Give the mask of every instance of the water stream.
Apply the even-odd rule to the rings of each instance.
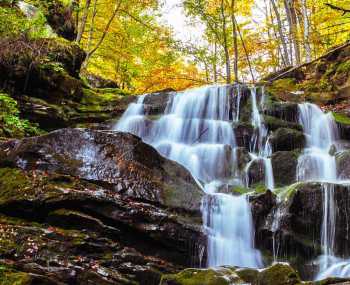
[[[316,105],[308,103],[299,104],[299,122],[303,127],[306,138],[306,147],[303,152],[298,161],[297,172],[297,181],[315,181],[322,182],[323,209],[323,218],[321,230],[321,237],[322,255],[318,258],[319,270],[316,279],[320,280],[331,276],[340,277],[348,277],[350,272],[350,262],[335,256],[334,252],[335,246],[336,216],[336,211],[337,207],[334,194],[336,184],[348,183],[348,181],[343,181],[337,177],[337,170],[335,156],[331,154],[332,149],[339,138],[338,128],[331,113],[326,114]]]
[[[146,142],[152,145],[164,156],[176,161],[185,166],[202,185],[207,194],[203,201],[202,208],[204,228],[208,237],[208,266],[231,265],[251,267],[260,267],[262,263],[260,253],[254,247],[254,234],[250,207],[246,195],[237,196],[217,192],[224,186],[229,189],[233,185],[244,184],[238,173],[237,167],[236,150],[237,146],[232,122],[239,120],[240,104],[242,93],[241,86],[211,86],[194,89],[183,92],[175,93],[169,98],[165,112],[159,119],[153,122],[151,128],[147,123],[143,105],[145,97],[140,97],[137,102],[131,105],[115,127],[116,130],[131,132],[141,137]],[[257,104],[253,104],[253,109],[257,138],[264,140],[261,122]],[[256,101],[256,90],[252,89],[252,98]],[[258,146],[257,151],[262,147]]]
[[[189,170],[206,194],[202,204],[203,225],[208,238],[208,251],[207,266],[230,265],[255,268],[263,266],[261,254],[254,246],[254,230],[251,211],[246,195],[235,195],[228,192],[220,193],[222,189],[231,189],[234,185],[249,186],[249,168],[257,161],[263,164],[265,186],[272,190],[275,188],[273,171],[270,158],[272,153],[268,130],[265,125],[262,110],[266,100],[264,89],[250,88],[251,114],[251,123],[254,129],[249,146],[250,162],[246,165],[243,177],[238,169],[236,153],[237,145],[233,124],[239,121],[243,86],[209,86],[170,94],[164,113],[156,120],[150,121],[144,103],[147,95],[140,96],[136,103],[131,104],[117,124],[114,129],[135,134],[154,147],[164,156],[180,163]],[[317,181],[322,183],[323,202],[322,246],[323,254],[319,259],[320,268],[317,278],[332,276],[350,276],[350,266],[348,262],[334,255],[336,218],[336,205],[334,197],[334,184],[343,182],[337,178],[335,158],[331,151],[335,142],[339,137],[337,126],[331,114],[325,114],[318,106],[308,103],[298,105],[299,122],[302,126],[306,137],[306,147],[298,160],[297,171],[297,181]],[[277,209],[272,230],[277,232],[279,225],[279,219],[282,215],[281,209]],[[274,259],[277,260],[279,245],[274,238]]]

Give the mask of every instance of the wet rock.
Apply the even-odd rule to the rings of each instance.
[[[303,183],[297,183],[278,191],[280,202],[278,206],[274,207],[265,219],[257,224],[256,235],[258,239],[257,244],[272,251],[273,245],[273,237],[278,250],[278,256],[287,256],[291,259],[295,258],[294,263],[298,268],[302,268],[302,264],[317,257],[321,252],[321,232],[323,217],[323,200],[324,191],[330,191],[334,186],[334,196],[336,207],[335,211],[336,219],[335,244],[335,254],[341,254],[348,255],[349,251],[346,245],[348,242],[348,227],[350,224],[347,213],[350,211],[350,203],[349,186],[340,184],[338,185],[324,183],[308,182]],[[274,223],[276,228],[273,231]]]
[[[350,151],[348,150],[344,151],[342,151],[337,153],[336,156],[337,174],[337,176],[341,179],[350,179]]]
[[[185,168],[174,162],[166,159],[150,146],[142,142],[142,140],[130,134],[107,131],[98,131],[83,129],[63,129],[40,137],[29,138],[21,141],[14,141],[0,146],[2,150],[7,149],[7,160],[26,170],[36,169],[46,171],[72,175],[102,184],[108,184],[118,193],[142,200],[161,204],[165,206],[198,212],[200,207],[202,192],[199,188],[189,172]]]
[[[246,148],[242,147],[237,147],[235,151],[236,153],[237,165],[239,170],[242,171],[243,171],[247,164],[250,162],[251,158],[249,154],[249,153]]]
[[[264,225],[266,219],[269,214],[276,205],[277,204],[276,195],[274,194],[269,190],[268,190],[263,193],[250,196],[249,195],[249,200],[251,207],[253,220],[255,225],[256,230],[257,229],[261,226]],[[257,240],[261,240],[260,237],[257,237]],[[257,231],[258,234],[261,231]]]
[[[161,280],[160,285],[184,285],[188,284],[197,285],[219,285],[240,284],[244,282],[235,272],[234,268],[226,268],[208,269],[187,269],[177,274],[171,275],[163,275]]]
[[[283,120],[294,123],[298,123],[298,104],[296,103],[282,102],[275,102],[269,105],[268,105],[264,112],[268,115]]]
[[[255,159],[247,165],[248,169],[247,171],[248,181],[248,185],[250,186],[255,185],[260,183],[264,183],[265,179],[265,167],[264,160],[262,159]]]
[[[298,274],[290,265],[282,263],[278,263],[261,271],[258,276],[258,284],[261,285],[293,285],[300,284],[301,280]]]
[[[254,130],[253,126],[249,123],[240,122],[238,123],[234,123],[233,126],[234,132],[236,139],[237,144],[239,147],[243,147],[249,150],[249,145],[251,141],[252,135],[253,137]]]
[[[292,184],[296,181],[296,168],[297,170],[299,151],[278,151],[273,153],[271,157],[271,162],[273,170],[275,184],[278,186],[284,186]]]
[[[292,129],[284,128],[279,128],[274,132],[270,138],[270,142],[273,150],[274,152],[281,151],[291,151],[296,149],[300,149],[304,148],[305,144],[305,137],[303,133],[303,132]]]
[[[240,284],[263,285],[292,285],[303,284],[297,271],[292,268],[288,263],[277,263],[269,267],[261,270],[242,268],[224,267],[220,267],[213,269],[187,269],[177,274],[163,275],[160,285],[185,285],[189,284],[194,285],[211,285]],[[321,283],[325,281],[320,281],[320,284],[336,284],[336,280],[329,280],[329,283]],[[304,284],[314,285],[319,284],[316,282],[308,282]]]
[[[269,131],[274,131],[280,128],[285,128],[294,129],[299,131],[303,131],[303,129],[301,125],[297,123],[287,121],[273,117],[268,115],[264,115],[264,121],[265,125]]]
[[[149,115],[156,115],[163,114],[170,99],[170,96],[175,93],[172,91],[164,90],[166,91],[155,92],[157,93],[152,93],[147,95],[144,100],[145,108],[145,112]]]

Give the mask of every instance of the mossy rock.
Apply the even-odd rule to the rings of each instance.
[[[283,128],[279,128],[274,132],[270,138],[270,142],[273,150],[274,152],[279,151],[291,151],[296,149],[300,149],[304,148],[306,141],[305,137],[303,133],[303,132],[295,130],[296,129]]]
[[[293,78],[285,78],[277,80],[276,80],[271,83],[271,84],[266,87],[267,91],[275,100],[280,101],[286,101],[297,102],[300,100],[300,96],[294,93],[294,92],[299,91],[299,89],[296,80]]]
[[[278,129],[279,128],[287,128],[294,129],[300,131],[304,130],[303,129],[301,125],[297,123],[291,122],[286,121],[272,116],[266,115],[264,115],[264,122],[269,131],[274,131]]]
[[[301,282],[300,278],[298,274],[290,265],[281,263],[277,263],[265,269],[259,273],[258,280],[258,284],[261,285],[292,285],[301,284]]]
[[[163,275],[161,280],[160,285],[220,285],[241,284],[246,283],[236,274],[234,269],[226,268],[219,268],[217,269],[186,269],[177,274]]]
[[[293,184],[296,180],[296,171],[298,163],[298,158],[300,154],[300,150],[296,150],[292,151],[278,151],[272,154],[271,158],[271,162],[273,170],[275,183],[278,186],[283,186]]]
[[[279,119],[285,121],[293,123],[298,123],[298,105],[297,103],[289,102],[275,102],[265,108],[264,111],[265,114]]]
[[[32,279],[30,275],[28,273],[22,272],[17,271],[8,266],[4,264],[0,264],[0,285],[31,285],[32,283]]]

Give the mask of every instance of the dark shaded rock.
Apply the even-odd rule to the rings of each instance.
[[[247,149],[249,149],[250,142],[254,132],[254,130],[253,126],[249,123],[234,123],[233,126],[234,132],[236,139],[237,144],[239,147],[243,147]]]
[[[264,160],[262,159],[256,159],[250,163],[247,171],[248,179],[248,185],[250,186],[255,185],[259,183],[263,183],[265,180],[265,167]]]
[[[45,1],[37,0],[38,3],[36,3],[41,9],[43,11],[48,23],[56,34],[66,39],[71,41],[75,40],[77,32],[76,30],[75,21],[73,15],[73,11],[74,7],[71,5],[64,5],[61,1],[57,0],[49,1]]]
[[[249,195],[249,200],[251,207],[253,220],[255,225],[256,230],[261,226],[263,226],[267,217],[272,210],[276,205],[277,204],[276,195],[274,194],[269,190],[267,190],[267,191],[263,193],[250,196]],[[260,237],[256,234],[256,239],[260,241],[265,237]],[[256,231],[259,235],[260,231]]]
[[[246,148],[242,147],[239,147],[235,149],[236,153],[237,165],[240,171],[244,170],[245,166],[250,162],[251,158],[249,154],[249,153]]]
[[[272,154],[271,159],[272,166],[274,175],[274,180],[276,185],[280,186],[284,186],[292,184],[296,181],[296,171],[298,162],[298,158],[299,154],[297,151],[279,151]]]
[[[199,210],[202,194],[189,173],[181,166],[160,156],[153,148],[145,144],[138,138],[129,134],[78,129],[64,129],[44,136],[20,141],[14,140],[1,144],[0,183],[0,212],[8,216],[0,216],[0,223],[8,234],[0,239],[0,257],[7,257],[14,263],[18,271],[53,279],[58,282],[72,284],[87,284],[93,282],[97,284],[159,284],[161,273],[173,273],[182,268],[199,264],[201,255],[205,263],[205,239],[201,227],[201,214]],[[14,163],[22,169],[12,168]],[[25,264],[20,263],[25,257]]]
[[[286,263],[276,263],[271,266],[260,270],[244,268],[230,267],[222,267],[206,269],[186,269],[177,274],[171,274],[163,275],[160,285],[215,285],[238,284],[265,285],[295,285],[304,284],[301,280],[299,273],[288,264]],[[329,279],[318,281],[311,281],[305,282],[305,284],[311,285],[332,284],[348,284],[348,279],[336,278],[329,278]]]
[[[202,193],[189,173],[184,167],[159,155],[157,151],[150,146],[144,143],[138,138],[130,134],[115,132],[86,130],[82,129],[63,129],[44,136],[26,139],[22,141],[11,142],[0,146],[2,150],[7,149],[7,160],[14,162],[20,167],[27,170],[35,169],[72,175],[85,179],[111,185],[116,192],[135,198],[161,204],[174,208],[180,208],[190,211],[199,211]],[[176,193],[172,191],[176,189]]]
[[[350,179],[350,151],[348,150],[344,151],[342,151],[336,154],[336,160],[337,170],[337,174],[340,179]]]
[[[294,265],[302,271],[305,263],[316,258],[321,252],[321,231],[323,219],[323,201],[325,191],[331,191],[334,186],[334,197],[336,206],[335,210],[336,220],[335,243],[335,253],[346,256],[350,253],[346,245],[348,244],[348,229],[350,222],[347,214],[350,209],[350,201],[349,186],[339,184],[338,185],[323,183],[310,182],[308,183],[297,183],[286,188],[278,194],[281,199],[280,204],[272,209],[272,210],[265,219],[259,221],[256,225],[257,246],[265,249],[272,250],[274,242],[278,256],[287,256],[292,260]],[[305,269],[303,273],[307,278],[312,278],[312,272],[305,272]]]
[[[301,125],[296,123],[287,121],[270,116],[266,115],[264,115],[264,121],[265,125],[269,131],[274,131],[278,129],[279,128],[285,128],[294,129],[299,131],[303,131],[303,129]]]
[[[145,112],[149,115],[156,115],[163,114],[167,105],[167,104],[174,92],[172,91],[164,90],[166,91],[155,92],[157,93],[152,93],[147,95],[144,100],[145,108]]]
[[[49,98],[53,101],[58,100],[63,97],[68,97],[77,99],[82,97],[81,83],[78,79],[81,65],[85,58],[85,52],[77,45],[64,40],[46,39],[29,40],[28,39],[1,39],[0,44],[1,49],[0,56],[0,71],[3,76],[0,79],[0,86],[14,94],[26,94],[34,97]]]
[[[303,132],[292,129],[283,128],[279,128],[271,135],[270,140],[271,145],[274,152],[279,151],[291,151],[296,149],[300,149],[304,148],[305,144],[305,137],[303,133]]]
[[[273,104],[268,105],[264,112],[268,115],[286,121],[294,123],[298,123],[298,105],[299,104],[295,103],[277,102],[271,103]]]

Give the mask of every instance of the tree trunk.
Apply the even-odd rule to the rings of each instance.
[[[113,21],[119,10],[122,3],[122,0],[116,0],[115,3],[113,12],[108,21],[104,29],[101,37],[93,49],[87,52],[87,54],[83,67],[86,68],[91,57],[97,50],[100,47],[104,40],[106,36]]]
[[[223,46],[225,55],[226,71],[226,81],[228,84],[231,83],[231,75],[230,58],[228,46],[226,31],[226,18],[224,8],[224,0],[221,0],[221,9],[222,23],[223,41]]]
[[[309,34],[310,30],[308,13],[307,8],[307,0],[302,0],[302,8],[303,20],[304,34],[303,32],[304,40],[304,46],[306,61],[309,62],[311,61],[311,49],[310,45]]]
[[[235,18],[235,0],[232,0],[231,3],[231,12],[232,30],[233,41],[234,53],[234,71],[235,81],[237,82],[239,81],[238,74],[238,47],[237,34],[237,30]]]
[[[95,19],[97,12],[97,0],[94,0],[93,13],[92,12],[90,27],[88,41],[87,46],[87,50],[90,50],[93,38],[93,34],[95,29]]]
[[[290,62],[289,57],[287,44],[285,38],[283,34],[282,23],[280,14],[278,10],[278,8],[274,0],[271,0],[271,3],[276,16],[278,31],[282,47],[283,53],[283,61],[284,61],[286,66],[290,66]]]
[[[214,78],[214,82],[216,83],[218,82],[217,67],[217,43],[215,40],[214,45],[214,55],[213,66]]]
[[[90,8],[91,0],[86,0],[86,4],[84,10],[83,16],[80,24],[78,28],[78,34],[77,32],[76,42],[79,43],[80,43],[81,40],[84,32],[85,30],[87,20],[88,16],[89,8]]]
[[[235,18],[235,16],[234,15],[233,19],[236,25],[239,36],[241,40],[242,44],[248,64],[252,79],[252,82],[255,83],[255,79],[251,63],[249,56],[248,51],[245,44],[244,40],[239,27]]]

